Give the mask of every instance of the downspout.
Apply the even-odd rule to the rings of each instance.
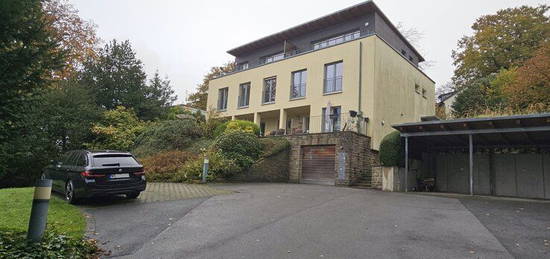
[[[361,110],[362,104],[362,47],[363,45],[361,41],[359,41],[359,64],[358,91],[358,118],[362,120],[363,118],[363,114]],[[361,133],[361,125],[362,121],[361,121],[357,123],[357,129],[358,133]]]

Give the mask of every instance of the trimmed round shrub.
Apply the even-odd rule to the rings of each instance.
[[[135,142],[136,144],[133,152],[136,156],[141,157],[152,155],[160,151],[169,150],[180,150],[190,146],[195,140],[203,136],[202,131],[196,121],[192,120],[168,120],[155,123],[150,126],[141,134],[140,134]]]
[[[394,131],[384,137],[381,143],[379,153],[380,157],[380,161],[383,166],[404,166],[404,148],[401,139],[400,132]]]
[[[244,120],[231,120],[233,121],[228,121],[216,127],[214,134],[215,137],[221,136],[222,134],[233,131],[241,131],[251,133],[257,136],[261,135],[260,134],[260,129],[258,125],[253,122]]]
[[[171,150],[158,153],[154,155],[141,159],[140,160],[143,165],[145,169],[146,175],[148,181],[171,181],[180,168],[182,168],[185,162],[196,157],[197,156],[184,151]]]
[[[262,152],[262,145],[259,140],[258,137],[251,133],[239,131],[230,131],[223,134],[216,139],[213,146],[226,158],[234,160],[239,167],[244,170],[249,168],[260,156]]]

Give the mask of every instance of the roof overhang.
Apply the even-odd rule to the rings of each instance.
[[[353,18],[359,17],[368,13],[374,12],[378,13],[407,45],[420,59],[420,62],[425,61],[421,54],[416,50],[391,22],[373,1],[367,1],[333,13],[282,31],[259,39],[227,51],[230,55],[237,56],[259,49],[271,46],[301,35],[305,33],[316,31],[331,25],[341,23]]]
[[[467,138],[471,135],[476,138],[476,144],[490,146],[503,146],[526,145],[546,146],[550,145],[550,113],[545,113],[541,114],[520,115],[500,117],[480,118],[449,120],[409,123],[393,125],[394,128],[400,131],[402,137],[414,138],[424,142],[429,145],[434,146],[459,146],[467,143]]]

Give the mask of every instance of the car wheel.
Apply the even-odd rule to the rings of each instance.
[[[65,199],[71,204],[76,204],[78,200],[75,194],[74,185],[71,179],[66,183],[65,190]]]
[[[140,194],[140,192],[132,192],[134,193],[130,193],[126,194],[126,198],[131,199],[136,199]]]

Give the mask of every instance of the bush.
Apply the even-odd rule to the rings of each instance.
[[[0,258],[95,258],[100,256],[100,251],[96,244],[95,240],[85,240],[69,237],[65,235],[58,234],[54,231],[48,231],[46,232],[42,241],[38,243],[28,243],[27,241],[25,232],[17,232],[3,231],[0,235]]]
[[[394,131],[384,137],[381,143],[379,153],[380,157],[380,161],[383,166],[404,166],[404,148],[402,144],[401,139],[400,132]]]
[[[123,106],[119,106],[113,110],[109,110],[104,112],[100,121],[92,126],[91,130],[95,138],[93,142],[84,144],[90,149],[112,149],[125,151],[130,149],[134,144],[137,137],[145,128],[146,123],[140,120],[132,109],[128,109]]]
[[[133,152],[136,156],[141,157],[149,156],[161,151],[168,150],[182,150],[189,146],[197,139],[203,136],[202,131],[196,121],[192,120],[170,120],[158,122],[146,128],[146,129],[142,134],[138,136]]]
[[[172,151],[166,151],[141,159],[141,161],[145,169],[146,175],[148,181],[171,181],[174,177],[178,170],[183,167],[184,163],[188,160],[193,158],[196,156],[184,151],[170,150]]]
[[[225,157],[218,152],[210,152],[205,155],[209,160],[209,170],[208,179],[209,181],[213,180],[217,178],[230,178],[236,174],[242,171],[240,167],[236,164],[234,160],[229,159]],[[198,180],[202,178],[203,164],[203,156],[187,161],[179,171],[176,174],[173,179],[174,181],[179,182],[189,182],[194,180]]]
[[[283,151],[288,149],[290,147],[290,143],[287,139],[278,137],[276,138],[265,138],[259,139],[259,140],[262,145],[263,150],[261,156],[264,157],[269,157],[277,154]]]
[[[249,168],[260,156],[262,152],[262,145],[259,140],[254,134],[240,131],[230,131],[218,137],[214,143],[213,147],[218,150],[226,158],[234,160],[239,167],[244,170]]]
[[[257,136],[261,135],[260,134],[260,129],[258,125],[253,122],[249,121],[241,120],[231,120],[233,121],[228,121],[216,127],[214,131],[214,136],[217,137],[221,136],[222,134],[227,133],[233,131],[241,131],[251,133]]]

